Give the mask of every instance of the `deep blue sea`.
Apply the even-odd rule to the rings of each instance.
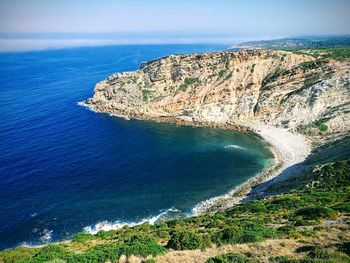
[[[131,45],[125,46],[95,47],[21,53],[0,53],[0,249],[22,244],[37,244],[71,238],[74,233],[81,231],[95,232],[99,229],[115,228],[125,223],[152,222],[159,218],[190,215],[193,207],[201,201],[224,194],[266,168],[273,157],[265,144],[258,138],[251,135],[210,128],[179,127],[174,125],[132,120],[128,121],[104,114],[95,113],[77,104],[93,95],[94,84],[115,72],[137,70],[141,62],[171,54],[224,50],[226,46],[218,45]]]

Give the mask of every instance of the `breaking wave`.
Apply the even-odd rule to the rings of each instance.
[[[225,149],[247,149],[243,147],[238,145],[230,144],[232,145],[229,145],[225,146]]]
[[[120,229],[125,226],[134,227],[132,226],[140,225],[147,222],[150,224],[155,224],[158,220],[169,218],[171,214],[177,213],[181,211],[173,207],[162,212],[155,216],[143,219],[139,221],[133,222],[113,221],[115,222],[103,221],[99,222],[94,225],[90,226],[83,227],[83,231],[90,234],[95,234],[102,230],[106,231]]]

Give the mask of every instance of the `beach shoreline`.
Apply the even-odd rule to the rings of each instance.
[[[279,177],[288,168],[292,166],[303,162],[310,153],[312,149],[310,140],[300,134],[289,131],[285,129],[258,123],[254,123],[249,125],[250,130],[255,133],[267,143],[274,156],[274,161],[270,167],[249,179],[226,194],[202,201],[193,208],[193,215],[199,215],[224,209],[231,207],[240,203],[249,196],[253,188],[268,181]]]
[[[204,120],[195,120],[180,116],[151,116],[142,114],[134,115],[130,115],[125,112],[113,112],[107,113],[95,105],[88,103],[80,103],[78,104],[94,112],[108,114],[111,116],[128,120],[133,119],[159,122],[172,123],[177,125],[203,127],[208,127],[219,128],[232,131],[241,132],[248,132],[260,137],[268,146],[274,157],[274,162],[269,167],[228,192],[224,194],[199,202],[192,210],[191,216],[201,215],[208,212],[212,212],[228,208],[238,204],[248,197],[251,191],[254,187],[279,176],[283,171],[292,166],[303,162],[310,153],[312,149],[311,144],[311,140],[299,133],[296,133],[283,128],[279,128],[254,121],[250,121],[246,123],[212,122]]]

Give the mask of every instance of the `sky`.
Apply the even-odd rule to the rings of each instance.
[[[350,34],[350,0],[179,0],[66,0],[0,0],[0,51],[9,48],[18,49],[37,45],[42,46],[69,45],[73,46],[111,44],[144,43],[235,43],[247,40],[268,39],[294,36],[313,35],[329,35]]]

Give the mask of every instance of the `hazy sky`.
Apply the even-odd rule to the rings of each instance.
[[[173,41],[180,38],[188,39],[192,36],[212,36],[213,42],[231,38],[239,39],[270,38],[304,35],[350,34],[350,0],[211,0],[126,0],[24,0],[0,0],[0,33],[42,33],[53,32],[110,33],[130,32],[136,35],[156,39],[160,36],[164,35]],[[51,39],[56,34],[50,34]]]

